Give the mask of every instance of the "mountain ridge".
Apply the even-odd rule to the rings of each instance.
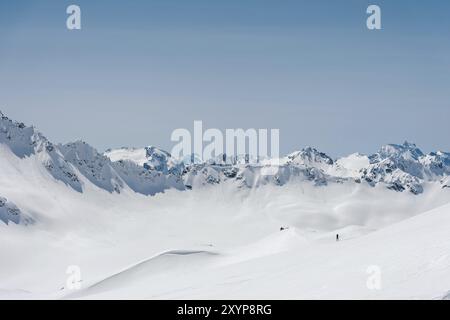
[[[450,153],[441,151],[432,152],[425,154],[414,144],[406,141],[402,144],[388,144],[381,147],[379,151],[371,155],[355,154],[335,159],[312,147],[306,147],[280,158],[277,173],[272,175],[265,175],[263,170],[269,166],[274,166],[270,162],[250,163],[235,160],[231,163],[222,161],[225,155],[202,162],[189,163],[173,158],[170,153],[157,147],[108,149],[103,155],[86,142],[80,140],[64,144],[54,144],[34,127],[10,119],[0,112],[0,144],[5,145],[20,159],[34,155],[55,179],[63,182],[78,192],[83,192],[82,176],[99,188],[111,193],[119,193],[126,188],[147,195],[152,195],[172,188],[184,190],[231,181],[240,188],[244,187],[251,188],[266,184],[272,184],[281,186],[293,181],[313,183],[318,186],[324,186],[330,183],[366,183],[371,186],[382,185],[391,190],[399,192],[408,191],[416,195],[422,193],[427,183],[440,183],[443,189],[447,188],[447,181],[450,174]]]

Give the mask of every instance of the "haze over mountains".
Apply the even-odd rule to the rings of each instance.
[[[393,191],[420,194],[427,186],[436,185],[443,189],[449,186],[450,162],[450,153],[440,151],[424,154],[414,143],[392,144],[382,146],[378,152],[368,156],[356,153],[335,160],[314,148],[308,147],[279,159],[278,172],[274,175],[265,175],[261,173],[262,168],[271,165],[270,161],[254,164],[246,163],[243,156],[237,161],[231,163],[221,156],[204,162],[186,163],[172,157],[168,152],[153,146],[142,148],[125,148],[108,150],[102,155],[93,147],[82,141],[56,145],[49,141],[35,128],[10,119],[0,112],[0,142],[2,146],[21,160],[32,158],[45,168],[52,178],[81,193],[87,180],[97,187],[112,193],[119,193],[126,188],[145,195],[153,195],[168,189],[186,190],[223,183],[230,183],[238,189],[243,187],[254,188],[268,184],[282,186],[288,183],[305,183],[323,187],[332,184],[354,183],[372,186],[380,185]],[[6,217],[11,214],[2,213],[2,220],[18,222],[17,218]]]
[[[228,297],[269,298],[445,298],[450,290],[450,243],[448,239],[450,191],[450,153],[439,151],[425,154],[413,143],[385,145],[373,155],[353,154],[336,160],[310,146],[280,158],[277,175],[263,175],[262,171],[271,161],[253,164],[240,160],[229,165],[222,157],[195,164],[179,162],[166,151],[153,147],[109,150],[103,155],[86,142],[78,141],[62,145],[52,143],[35,128],[12,120],[0,113],[0,290],[0,298],[224,298]],[[383,271],[384,290],[370,291],[366,285],[366,267],[377,264]],[[82,290],[74,292],[68,288],[66,269],[72,265],[80,266],[83,276]],[[335,243],[335,233],[340,233],[341,242]]]

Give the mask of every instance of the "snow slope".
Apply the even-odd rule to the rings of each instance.
[[[450,223],[450,206],[446,205],[376,232],[353,238],[351,232],[342,231],[343,241],[335,242],[332,234],[318,241],[313,239],[306,240],[294,229],[275,233],[268,238],[257,241],[251,245],[231,251],[195,251],[165,252],[91,285],[72,296],[87,298],[119,298],[202,299],[206,298],[247,299],[380,299],[435,299],[444,298],[450,289],[450,241],[448,234]],[[373,271],[380,270],[380,287],[368,287],[367,283]]]
[[[29,202],[38,213],[48,209],[44,217],[35,217],[38,222],[30,228],[11,224],[0,226],[0,278],[1,298],[17,297],[18,291],[21,298],[331,298],[438,298],[450,289],[449,255],[450,246],[448,235],[450,213],[448,188],[437,197],[431,194],[417,196],[407,193],[396,193],[385,189],[359,185],[338,185],[324,193],[312,185],[300,191],[295,184],[280,188],[270,185],[236,194],[232,185],[223,185],[189,192],[172,191],[148,197],[132,193],[100,193],[94,187],[81,195],[63,186],[54,191],[55,198],[44,205]],[[383,273],[383,289],[374,291],[366,289],[367,266],[378,265]],[[67,289],[67,268],[72,265],[81,267],[82,290]],[[337,232],[343,241],[336,243],[334,237]],[[428,212],[435,204],[441,207]],[[280,226],[289,227],[284,231],[279,231]]]
[[[143,166],[144,163],[147,162],[146,152],[145,148],[130,148],[122,147],[124,148],[116,149],[109,149],[103,154],[106,156],[111,159],[111,161],[115,162],[121,160],[131,161],[140,166]]]
[[[145,161],[140,165],[130,159],[111,159],[99,153],[86,143],[80,141],[64,145],[54,145],[35,129],[10,120],[2,115],[0,119],[0,299],[53,298],[57,299],[84,298],[294,298],[412,298],[439,299],[447,296],[450,289],[450,245],[448,234],[450,224],[450,181],[447,172],[448,154],[441,152],[424,155],[411,144],[388,146],[374,156],[353,155],[345,159],[334,160],[313,148],[307,148],[282,159],[280,170],[276,176],[261,175],[262,165],[203,163],[178,167],[169,154],[153,147],[147,147]],[[381,290],[371,290],[366,285],[369,266],[377,266],[381,272]],[[72,290],[67,283],[70,275],[66,273],[69,266],[77,266],[81,272],[81,290]],[[414,192],[409,182],[409,177],[416,178],[422,192]],[[334,241],[338,232],[342,241]]]

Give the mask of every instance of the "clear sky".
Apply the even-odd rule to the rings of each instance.
[[[425,151],[450,149],[450,1],[382,1],[348,0],[344,1],[258,0],[159,0],[108,1],[92,0],[55,1],[32,0],[10,1],[0,0],[0,109],[12,118],[35,125],[55,143],[83,139],[101,150],[111,147],[156,145],[171,150],[170,133],[177,128],[192,129],[194,120],[203,120],[205,126],[217,128],[280,128],[281,153],[285,153],[311,145],[333,156],[357,152],[370,153],[387,143],[415,142]],[[378,4],[382,11],[382,31],[369,31],[366,27],[366,9],[369,4]],[[80,5],[82,13],[82,30],[66,30],[66,7],[71,4]]]

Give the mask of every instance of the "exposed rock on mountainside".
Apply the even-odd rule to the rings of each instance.
[[[53,177],[71,187],[78,192],[82,192],[86,181],[109,192],[119,193],[126,187],[136,192],[151,195],[172,188],[182,190],[231,181],[238,187],[252,188],[267,184],[282,185],[293,182],[308,182],[318,186],[344,182],[367,183],[372,186],[381,184],[394,191],[408,191],[414,194],[422,193],[427,182],[440,183],[448,178],[450,171],[450,153],[440,151],[425,154],[414,144],[407,142],[400,145],[393,144],[385,145],[375,154],[368,156],[357,154],[335,160],[314,148],[308,147],[279,159],[277,166],[266,162],[256,164],[242,159],[247,159],[248,155],[242,155],[232,158],[224,155],[202,162],[196,158],[194,162],[175,159],[167,152],[153,146],[140,149],[135,148],[110,150],[102,154],[85,142],[79,141],[62,145],[54,145],[33,127],[29,127],[21,123],[12,121],[0,112],[0,144],[8,147],[11,152],[19,158],[36,157]],[[268,166],[276,167],[276,171],[270,175],[263,174]],[[449,183],[442,183],[443,189],[448,187]]]
[[[29,224],[33,222],[31,218],[24,216],[18,207],[14,204],[8,201],[6,198],[0,197],[0,221],[5,222],[3,223],[8,224],[11,222],[17,224],[21,223],[24,224]]]

